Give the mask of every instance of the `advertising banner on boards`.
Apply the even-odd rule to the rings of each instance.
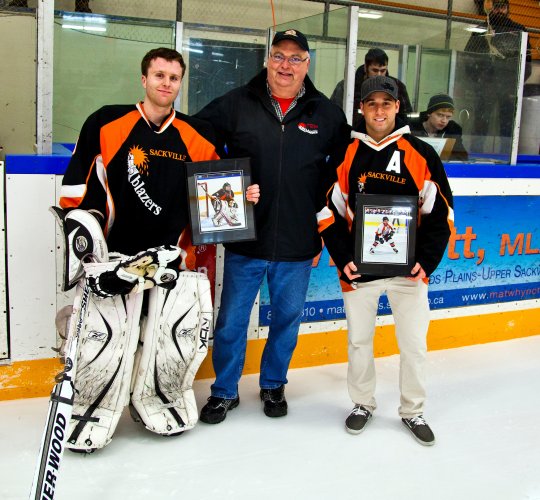
[[[454,200],[455,220],[455,230],[450,239],[445,255],[435,272],[430,276],[429,289],[430,309],[443,309],[540,298],[540,198],[536,196],[456,196]],[[325,248],[314,261],[308,294],[304,310],[303,322],[326,321],[346,318],[336,269]],[[270,309],[267,286],[261,289],[261,300],[259,322],[262,327],[270,324]],[[391,310],[385,295],[379,302],[379,314],[391,314]],[[399,238],[399,229],[394,237]]]

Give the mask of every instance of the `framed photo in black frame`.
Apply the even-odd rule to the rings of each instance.
[[[383,276],[408,276],[415,263],[415,253],[418,201],[418,197],[410,196],[367,194],[360,193],[356,195],[355,236],[355,263],[360,274]]]
[[[246,189],[251,183],[250,158],[240,158],[238,159],[227,159],[198,162],[186,162],[192,241],[194,245],[256,240],[256,233],[253,208],[253,204],[246,200]]]

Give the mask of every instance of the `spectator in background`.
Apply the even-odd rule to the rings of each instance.
[[[509,0],[494,0],[492,9],[487,12],[487,22],[480,27],[485,28],[485,32],[472,34],[465,48],[465,52],[469,52],[470,56],[467,62],[467,74],[471,80],[475,103],[473,123],[471,134],[479,136],[490,135],[490,124],[494,121],[498,124],[495,134],[508,138],[512,135],[518,83],[518,65],[520,54],[520,46],[521,32],[525,32],[526,28],[522,25],[513,21],[509,16]],[[531,51],[529,42],[527,42],[527,61],[525,69],[525,82],[531,74]],[[484,143],[480,140],[479,145]]]
[[[364,64],[356,70],[354,90],[353,121],[352,125],[354,130],[358,130],[359,123],[363,121],[363,117],[360,112],[360,90],[363,82],[368,78],[379,76],[388,76],[396,82],[398,89],[398,93],[400,104],[399,116],[407,122],[407,114],[413,111],[405,84],[396,78],[388,75],[388,57],[385,51],[379,48],[372,48],[365,55]],[[336,86],[330,98],[337,106],[343,107],[344,90],[344,80],[341,80]]]
[[[453,138],[455,141],[449,160],[454,161],[464,161],[468,160],[468,154],[462,142],[462,128],[459,124],[452,120],[455,108],[453,99],[449,95],[440,93],[430,98],[426,111],[421,112],[419,118],[411,121],[410,125],[412,134],[420,137]]]

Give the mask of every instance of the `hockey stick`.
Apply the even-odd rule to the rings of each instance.
[[[215,196],[209,193],[207,189],[204,184],[200,183],[199,182],[198,187],[199,185],[206,194],[212,201],[220,199]]]
[[[90,290],[87,283],[85,282],[79,308],[76,327],[73,337],[69,341],[65,362],[65,369],[57,376],[58,380],[51,394],[46,424],[38,457],[38,462],[34,476],[30,499],[52,499],[54,496],[60,463],[65,446],[68,425],[71,418],[75,393],[73,378],[76,371],[76,360],[78,343],[88,305]]]

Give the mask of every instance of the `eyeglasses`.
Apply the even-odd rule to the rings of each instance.
[[[303,58],[296,56],[288,57],[288,58],[279,53],[277,54],[270,54],[270,58],[277,64],[282,64],[287,59],[288,63],[294,66],[297,66],[309,59],[309,56]]]

